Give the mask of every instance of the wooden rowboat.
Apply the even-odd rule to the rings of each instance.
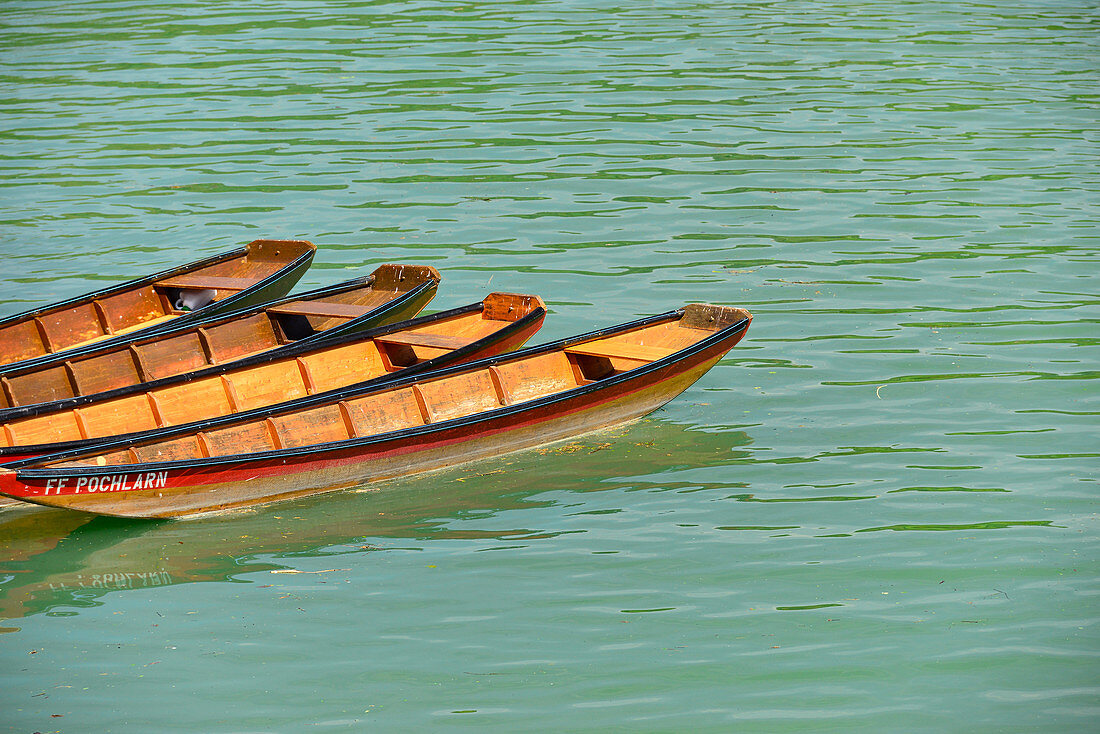
[[[90,344],[151,332],[175,323],[191,323],[282,297],[294,286],[312,262],[316,246],[305,240],[256,240],[243,248],[60,302],[0,319],[0,365],[10,364],[77,349]]]
[[[425,317],[365,331],[351,331],[302,341],[236,361],[122,387],[105,392],[0,411],[0,462],[89,447],[107,438],[209,420],[397,375],[411,374],[510,351],[526,343],[541,327],[546,311],[538,296],[493,293],[480,302]]]
[[[695,304],[673,312],[554,343],[365,388],[352,388],[194,425],[162,430],[144,439],[112,441],[90,448],[0,466],[0,494],[35,503],[125,517],[179,517],[297,497],[449,466],[539,445],[636,419],[668,402],[695,382],[744,336],[752,316],[742,309]]]
[[[95,347],[0,367],[0,415],[7,409],[104,392],[189,372],[211,365],[220,365],[295,342],[301,343],[340,333],[360,331],[415,316],[433,299],[440,279],[439,272],[428,266],[382,265],[370,275],[235,312],[194,325],[182,325],[141,338],[103,344]],[[8,415],[28,415],[16,412]]]

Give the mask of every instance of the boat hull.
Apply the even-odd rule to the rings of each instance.
[[[143,518],[172,518],[231,509],[316,494],[429,471],[514,452],[625,423],[641,417],[669,402],[705,374],[734,344],[723,343],[639,378],[598,385],[563,399],[546,402],[527,408],[521,404],[480,416],[437,424],[429,431],[393,433],[354,446],[333,445],[332,450],[312,451],[300,459],[286,457],[235,464],[151,467],[140,472],[128,472],[120,465],[118,473],[55,479],[43,476],[16,478],[15,472],[0,470],[0,492],[25,501],[112,516]]]

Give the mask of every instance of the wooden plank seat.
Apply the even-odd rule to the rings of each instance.
[[[175,317],[174,313],[160,316],[144,321],[119,329],[114,330],[112,333],[116,335],[124,334],[141,329],[144,329],[157,324],[168,321]]]
[[[157,282],[156,286],[194,290],[205,290],[210,289],[230,291],[240,291],[256,284],[257,278],[244,278],[208,276],[189,274],[182,274],[175,276],[169,277]]]
[[[411,332],[396,332],[377,337],[375,341],[388,344],[394,344],[417,347],[416,346],[450,350],[458,349],[472,343],[473,339],[453,336]]]
[[[364,315],[371,311],[374,307],[364,305],[307,301],[298,301],[267,308],[270,313],[325,317],[354,318]]]
[[[625,359],[643,362],[652,362],[664,357],[674,351],[657,347],[650,347],[627,342],[620,342],[604,340],[567,347],[565,352],[598,357]]]

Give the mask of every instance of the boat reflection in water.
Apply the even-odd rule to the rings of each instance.
[[[507,511],[555,506],[561,498],[539,499],[543,494],[680,488],[675,470],[717,466],[746,456],[750,438],[741,431],[706,432],[647,418],[637,423],[495,459],[486,460],[429,474],[185,522],[133,521],[28,505],[0,511],[0,620],[13,620],[41,613],[74,614],[81,608],[103,605],[111,593],[206,581],[238,581],[248,574],[287,569],[280,556],[330,556],[386,550],[386,539],[418,540],[469,539],[532,541],[560,534],[553,529],[506,528]],[[472,511],[491,528],[472,530],[458,520]],[[13,631],[18,626],[0,621],[0,631]],[[559,517],[548,512],[547,521]]]

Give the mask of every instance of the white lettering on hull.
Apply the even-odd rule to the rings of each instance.
[[[122,474],[87,477],[79,477],[74,488],[69,486],[69,478],[63,477],[47,480],[42,495],[78,494],[102,492],[112,492],[155,489],[167,486],[168,471],[134,474]]]

